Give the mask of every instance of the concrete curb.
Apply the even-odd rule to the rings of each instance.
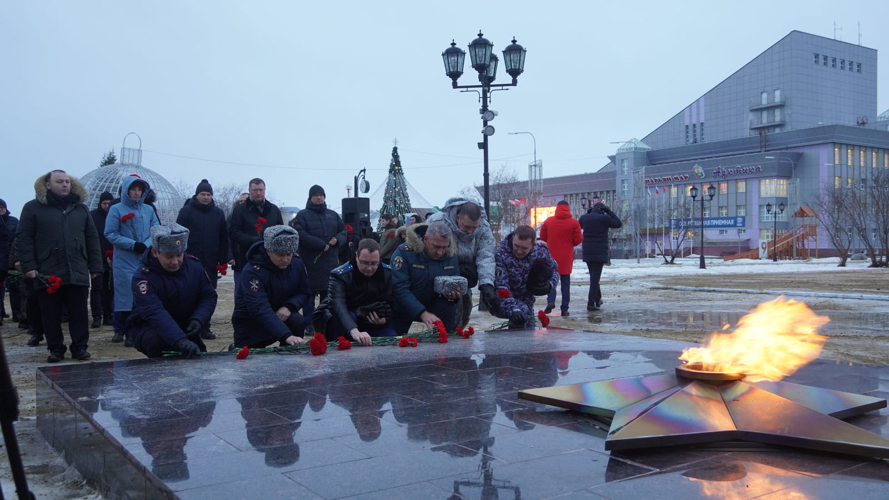
[[[794,290],[767,290],[735,289],[704,287],[672,286],[654,284],[633,280],[627,280],[633,283],[653,289],[662,289],[684,291],[733,293],[780,295],[810,297],[861,300],[889,301],[889,296],[883,295],[851,294],[843,294],[820,292],[814,292]]]

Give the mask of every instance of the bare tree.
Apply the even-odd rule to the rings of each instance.
[[[851,226],[858,234],[858,239],[864,247],[871,260],[871,267],[880,267],[880,258],[877,254],[876,249],[877,241],[872,235],[871,229],[875,224],[875,219],[872,204],[871,192],[867,184],[867,179],[861,178],[860,185],[855,188],[847,189],[847,203],[849,222]]]
[[[886,254],[889,247],[889,174],[881,171],[873,175],[868,189],[870,201],[871,212],[873,219],[874,228],[880,248],[880,257],[876,262],[879,267],[886,267],[889,263],[889,258]]]
[[[489,191],[491,212],[488,216],[494,232],[510,229],[522,224],[528,224],[529,218],[527,207],[531,206],[528,197],[528,183],[519,181],[517,173],[506,164],[502,164],[498,170],[492,173],[489,179]],[[460,192],[462,196],[472,199],[480,200],[482,196],[481,187],[463,187]],[[527,204],[514,205],[510,200],[525,199]]]
[[[675,259],[680,254],[679,250],[688,239],[690,235],[694,235],[694,230],[686,226],[686,221],[693,218],[693,203],[688,203],[687,197],[668,198],[670,205],[666,204],[654,213],[654,224],[658,227],[666,227],[671,236],[663,241],[663,247],[658,243],[665,264],[675,264]],[[674,244],[673,234],[674,230],[676,234],[676,239]]]
[[[851,196],[851,189],[846,189],[825,183],[815,199],[813,204],[817,209],[816,217],[822,228],[827,232],[832,245],[838,250],[840,258],[839,267],[845,267],[853,241],[854,231],[851,219],[849,215],[849,200]]]

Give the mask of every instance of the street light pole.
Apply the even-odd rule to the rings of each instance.
[[[704,194],[701,192],[701,224],[700,231],[701,235],[700,242],[701,250],[699,268],[702,269],[706,269],[704,253]],[[711,202],[716,193],[716,188],[710,184],[707,189],[707,194]],[[690,196],[694,202],[697,197],[699,191],[697,187],[692,186],[690,189]]]
[[[780,203],[776,208],[777,208],[774,215],[773,242],[773,262],[778,262],[777,249],[777,216],[779,212],[783,214],[785,207],[784,203]],[[766,208],[768,214],[771,214],[773,208],[771,203],[767,203]]]
[[[526,50],[513,39],[511,44],[503,51],[504,63],[507,72],[512,78],[512,82],[507,84],[490,85],[495,79],[499,59],[496,55],[492,54],[493,44],[484,38],[480,31],[478,37],[468,45],[472,67],[478,72],[480,85],[458,86],[457,81],[462,74],[466,52],[456,47],[456,43],[452,41],[451,46],[445,50],[442,54],[447,76],[452,79],[452,88],[459,89],[463,92],[475,91],[479,93],[482,106],[480,112],[483,123],[483,141],[478,144],[478,148],[483,149],[484,177],[484,207],[486,214],[490,215],[489,168],[488,136],[495,134],[494,127],[487,124],[497,116],[497,112],[489,109],[488,105],[492,87],[496,90],[505,90],[509,87],[517,86],[517,78],[523,72]]]

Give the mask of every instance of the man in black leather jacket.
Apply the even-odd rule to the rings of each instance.
[[[315,331],[325,334],[328,341],[333,341],[342,336],[364,345],[371,345],[371,337],[389,337],[397,334],[390,324],[393,314],[390,302],[392,295],[392,274],[390,266],[380,261],[380,244],[372,239],[363,239],[358,244],[357,250],[350,262],[334,269],[330,274],[327,296],[313,313],[312,321]]]

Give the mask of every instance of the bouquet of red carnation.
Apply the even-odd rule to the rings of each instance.
[[[62,283],[62,280],[54,275],[50,275],[46,280],[47,286],[48,286],[47,291],[48,294],[54,294],[60,287]]]
[[[261,233],[264,229],[263,225],[267,223],[266,219],[262,217],[260,217],[256,220],[258,221],[255,225],[255,226],[257,233]]]
[[[417,347],[418,341],[416,337],[402,337],[398,342],[399,347]]]
[[[340,336],[339,335],[338,340],[337,350],[346,350],[351,349],[351,344],[344,336]]]
[[[439,335],[438,342],[443,343],[448,343],[448,337],[447,332],[442,322],[443,321],[438,320],[433,323]]]
[[[545,329],[550,323],[550,318],[545,314],[543,310],[539,310],[541,311],[538,311],[538,318],[541,323],[541,324]]]
[[[348,232],[349,233],[353,233],[354,231],[353,227],[351,225],[347,224],[346,223],[345,228]]]
[[[113,262],[113,250],[107,250],[106,249],[105,254],[106,259]]]
[[[217,266],[216,265],[216,270],[223,276],[227,275],[228,264],[221,264]]]
[[[134,213],[129,213],[124,215],[120,218],[120,222],[125,222],[136,217]]]
[[[499,299],[507,299],[511,297],[511,293],[509,290],[505,289],[499,289],[497,293]]]
[[[240,360],[241,359],[245,359],[248,357],[249,353],[249,347],[245,346],[243,346],[236,356],[236,359]]]
[[[314,355],[322,355],[326,352],[327,348],[327,344],[326,340],[323,335],[319,333],[315,333],[314,337],[309,341],[310,352]]]

